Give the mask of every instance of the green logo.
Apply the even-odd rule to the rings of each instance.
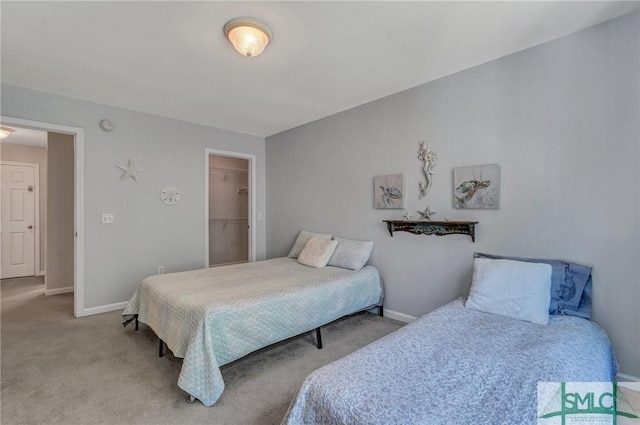
[[[557,424],[559,419],[561,425],[566,425],[569,418],[571,424],[579,424],[608,423],[616,425],[618,417],[638,419],[639,417],[633,407],[620,389],[617,383],[605,382],[555,383],[539,382],[538,387],[538,421],[539,425],[551,423],[543,420],[557,418],[552,422]]]

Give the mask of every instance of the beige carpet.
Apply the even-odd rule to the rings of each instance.
[[[198,403],[185,403],[186,394],[176,386],[182,361],[169,354],[162,358],[157,356],[158,342],[152,331],[144,323],[136,333],[131,325],[124,329],[120,323],[120,312],[114,312],[77,319],[73,317],[73,294],[44,297],[41,278],[2,279],[0,288],[1,302],[1,425],[24,424],[204,424],[264,425],[279,424],[292,398],[308,373],[357,349],[401,327],[402,323],[368,313],[362,313],[342,319],[323,328],[323,350],[315,348],[315,336],[311,333],[291,339],[259,351],[222,368],[226,388],[220,400],[211,408]]]

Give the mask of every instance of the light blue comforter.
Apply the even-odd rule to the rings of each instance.
[[[207,406],[213,405],[223,392],[224,384],[219,367],[266,346],[324,325],[341,317],[379,304],[382,299],[381,279],[377,270],[371,266],[355,271],[333,267],[318,269],[299,264],[293,258],[278,258],[259,262],[152,276],[144,279],[122,314],[127,317],[137,313],[141,322],[148,324],[176,356],[184,359],[178,383],[181,388]]]
[[[618,366],[608,337],[601,328],[585,319],[568,316],[551,316],[549,325],[539,325],[465,308],[459,299],[420,318],[413,323],[337,361],[315,371],[306,378],[283,423],[288,425],[307,424],[391,424],[432,425],[447,424],[492,425],[537,424],[537,382],[542,381],[613,381]]]

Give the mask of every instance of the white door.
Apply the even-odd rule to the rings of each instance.
[[[35,166],[26,164],[20,165],[2,163],[1,170],[0,206],[1,214],[0,232],[1,236],[1,278],[7,278],[35,275]]]

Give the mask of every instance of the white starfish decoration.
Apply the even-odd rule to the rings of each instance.
[[[431,217],[437,213],[435,211],[431,211],[430,206],[426,206],[428,207],[423,211],[418,211],[421,216],[422,219],[431,220]]]
[[[406,220],[411,220],[411,219],[413,216],[408,212],[404,215],[403,219]]]
[[[145,170],[143,169],[136,168],[134,163],[132,159],[129,159],[126,166],[116,165],[116,167],[123,171],[123,173],[120,178],[120,181],[130,177],[135,181],[138,182],[137,178],[137,174]]]

